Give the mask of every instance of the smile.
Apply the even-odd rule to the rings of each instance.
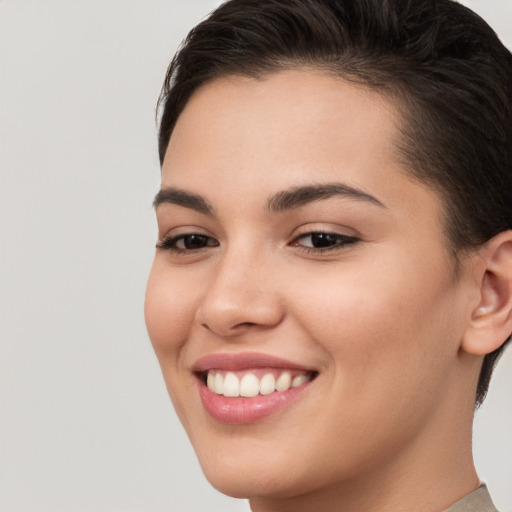
[[[228,397],[255,397],[259,395],[268,395],[275,392],[284,392],[291,388],[299,387],[312,379],[313,374],[309,372],[293,372],[287,370],[253,369],[240,372],[228,372],[217,370],[212,370],[208,371],[206,381],[208,389],[214,393]]]
[[[217,421],[230,424],[246,424],[255,422],[271,415],[296,400],[317,376],[318,372],[281,359],[259,354],[220,354],[205,357],[196,363],[194,370],[199,386],[199,394],[205,410]]]

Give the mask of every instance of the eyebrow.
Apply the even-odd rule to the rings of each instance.
[[[366,192],[343,183],[328,183],[326,184],[318,184],[295,187],[278,193],[270,198],[267,205],[269,210],[275,212],[299,208],[305,205],[315,201],[328,199],[335,196],[345,196],[350,198],[369,202],[381,207],[386,208],[380,200]]]
[[[153,206],[155,209],[162,204],[173,204],[194,210],[202,214],[213,215],[214,209],[208,201],[199,195],[193,194],[177,188],[171,187],[167,187],[161,189],[156,195],[153,201]]]
[[[267,208],[273,212],[279,212],[299,208],[313,202],[328,199],[335,196],[345,196],[350,198],[369,202],[381,207],[385,208],[385,206],[380,200],[366,192],[348,185],[341,183],[328,183],[326,184],[317,184],[294,187],[280,192],[272,196],[267,203]],[[207,215],[214,215],[214,210],[211,204],[203,197],[174,187],[164,187],[156,195],[153,202],[153,207],[156,208],[162,204],[173,204],[194,210]]]

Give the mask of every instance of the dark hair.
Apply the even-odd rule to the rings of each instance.
[[[322,69],[334,76],[365,85],[391,97],[402,113],[401,139],[398,148],[413,176],[437,189],[444,199],[447,239],[457,262],[460,253],[476,247],[503,231],[512,228],[512,54],[505,48],[489,25],[469,9],[451,0],[231,0],[222,5],[190,32],[169,67],[159,101],[161,113],[159,135],[159,155],[162,163],[176,121],[193,93],[202,85],[216,78],[231,75],[242,75],[258,78],[275,71],[306,66]],[[494,366],[509,337],[500,348],[484,357],[475,400],[478,406],[485,397]]]

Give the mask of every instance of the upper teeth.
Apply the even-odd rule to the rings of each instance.
[[[264,374],[260,378],[252,372],[244,373],[240,378],[233,372],[229,372],[225,373],[220,371],[210,370],[207,375],[207,385],[211,392],[229,397],[254,397],[259,394],[266,395],[276,391],[280,392],[285,391],[293,387],[297,387],[309,381],[311,377],[310,373],[302,373],[292,376],[291,371],[282,371],[276,376],[270,372]]]

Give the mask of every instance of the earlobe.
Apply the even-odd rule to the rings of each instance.
[[[462,348],[465,352],[477,355],[485,355],[497,349],[505,342],[512,332],[512,230],[508,230],[497,235],[486,243],[479,252],[479,256],[485,263],[482,274],[479,278],[480,286],[480,301],[473,311],[469,327],[462,342]]]

